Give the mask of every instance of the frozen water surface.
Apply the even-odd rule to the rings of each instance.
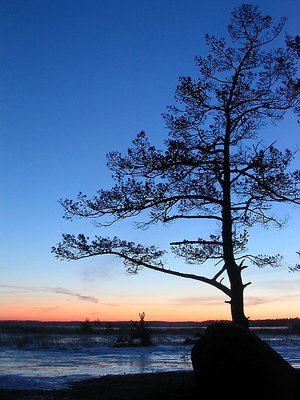
[[[278,335],[280,336],[274,335],[266,335],[263,339],[281,355],[285,359],[295,368],[300,369],[300,335]]]
[[[165,371],[190,370],[191,366],[190,354],[192,345],[183,344],[182,338],[173,335],[172,339],[164,338],[164,342],[152,347],[132,347],[116,348],[98,339],[81,347],[75,338],[61,337],[54,347],[44,349],[38,348],[15,348],[8,346],[1,348],[0,365],[0,389],[57,389],[65,387],[73,381],[81,380],[104,375],[141,373]],[[268,343],[296,368],[300,368],[300,336],[284,335],[270,335],[263,336]]]
[[[190,354],[191,346],[182,346],[162,345],[164,346],[124,348],[105,347],[73,350],[54,350],[2,349],[0,361],[0,388],[22,388],[31,389],[35,388],[48,389],[59,388],[67,385],[72,381],[85,379],[102,375],[113,374],[127,374],[190,369],[191,367]]]

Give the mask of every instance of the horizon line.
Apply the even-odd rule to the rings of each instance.
[[[49,320],[43,321],[45,320],[17,319],[0,319],[0,323],[10,322],[25,323],[81,323],[87,320],[91,323],[125,323],[133,321],[133,319],[127,320],[92,320],[87,318],[84,320]],[[229,319],[207,319],[199,321],[195,320],[182,320],[178,321],[172,320],[146,320],[146,322],[151,323],[193,323],[198,324],[196,323],[217,322],[233,322]],[[300,317],[293,317],[268,318],[249,319],[249,322],[262,321],[276,321],[291,320],[295,320],[300,319]]]

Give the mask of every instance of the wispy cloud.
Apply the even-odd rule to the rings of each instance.
[[[281,301],[288,301],[299,300],[300,302],[300,294],[290,294],[288,295],[283,295],[275,297],[273,296],[252,296],[246,297],[245,302],[246,306],[254,306],[269,303]]]
[[[66,295],[68,296],[75,297],[79,300],[81,301],[85,301],[94,303],[98,303],[98,299],[95,297],[91,296],[83,295],[77,292],[71,291],[71,290],[60,287],[36,287],[32,286],[14,285],[0,285],[0,289],[6,289],[6,294],[8,290],[10,294],[14,294],[22,292],[47,292]]]
[[[32,310],[35,311],[45,313],[51,313],[49,312],[55,311],[59,309],[59,307],[55,306],[50,306],[48,307],[33,307]]]
[[[259,290],[263,290],[264,292],[271,291],[276,291],[277,294],[280,293],[286,294],[287,293],[291,294],[292,292],[297,293],[299,293],[300,278],[300,274],[298,273],[292,273],[288,274],[287,272],[285,279],[270,279],[270,280],[266,282],[264,281],[262,282],[258,280],[255,283],[255,288]],[[275,272],[277,272],[276,269]]]
[[[187,297],[172,299],[171,302],[173,305],[182,306],[191,306],[204,304],[207,305],[219,305],[223,303],[227,298],[225,295],[223,301],[222,298],[215,296],[195,296],[193,297]]]
[[[80,274],[82,280],[89,283],[90,284],[96,282],[94,281],[102,280],[100,281],[106,280],[110,280],[115,276],[119,275],[121,270],[122,272],[124,267],[115,262],[106,262],[106,263],[99,266],[100,265],[87,265],[83,266],[79,274]]]
[[[273,301],[275,299],[268,297],[250,296],[245,298],[245,305],[248,306],[254,306],[263,304],[268,303]]]
[[[5,289],[10,293],[15,293],[24,292],[30,292],[35,290],[36,288],[30,286],[12,285],[8,285],[0,284],[0,288]]]
[[[196,296],[192,297],[175,298],[169,301],[173,306],[194,306],[199,305],[199,306],[203,305],[208,306],[219,306],[223,304],[226,300],[230,300],[225,296]],[[300,293],[292,293],[290,294],[283,294],[279,296],[270,295],[262,296],[245,296],[245,306],[256,306],[268,303],[278,302],[279,298],[283,301],[293,301],[300,300]]]
[[[92,296],[88,296],[77,293],[64,288],[58,287],[54,288],[47,288],[54,293],[62,294],[72,296],[77,298],[78,300],[91,302],[96,303],[98,303],[98,299]]]

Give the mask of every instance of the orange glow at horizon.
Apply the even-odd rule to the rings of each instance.
[[[0,320],[27,320],[64,322],[75,321],[82,321],[87,318],[91,321],[123,321],[138,320],[140,312],[145,312],[146,316],[146,320],[151,321],[181,322],[188,321],[225,320],[231,320],[229,305],[222,303],[211,305],[205,305],[170,306],[169,304],[137,305],[125,304],[101,309],[101,305],[97,304],[88,304],[85,302],[76,301],[50,305],[46,305],[41,302],[37,305],[30,302],[19,304],[7,302],[0,310]],[[246,315],[250,317],[250,320],[259,319],[294,318],[299,316],[299,306],[298,302],[285,304],[279,300],[271,303],[267,303],[259,305],[246,305]]]

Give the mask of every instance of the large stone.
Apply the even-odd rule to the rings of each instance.
[[[199,399],[213,400],[217,399],[244,400],[300,400],[299,379],[299,373],[273,349],[256,335],[248,330],[232,324],[217,323],[208,327],[203,336],[192,349],[192,362],[199,393]]]

